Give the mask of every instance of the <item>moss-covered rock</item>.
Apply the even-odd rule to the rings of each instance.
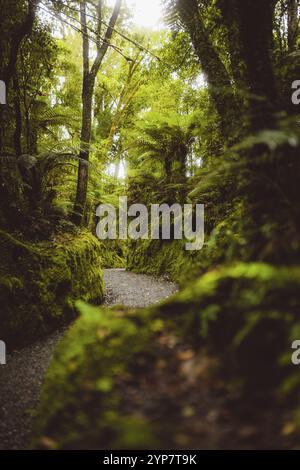
[[[167,274],[175,281],[184,287],[202,274],[216,266],[227,263],[229,264],[236,260],[244,260],[249,261],[245,239],[241,236],[238,222],[239,206],[237,205],[236,211],[231,214],[224,220],[218,222],[205,236],[204,245],[202,249],[197,251],[186,251],[186,240],[142,240],[130,241],[127,262],[127,268],[135,272],[144,273],[155,275],[162,275]],[[211,221],[209,220],[204,223],[210,227]]]
[[[181,291],[172,299],[163,304],[154,314],[165,319],[193,343],[205,345],[211,353],[218,355],[222,362],[222,370],[230,380],[238,380],[251,388],[258,389],[278,385],[281,379],[287,372],[279,366],[284,355],[291,356],[291,345],[294,335],[300,324],[300,267],[277,267],[263,263],[238,263],[233,265],[217,268],[205,274]],[[290,359],[287,370],[292,370]]]
[[[230,387],[247,393],[243,399],[243,406],[247,407],[253,396],[261,395],[265,397],[283,390],[283,386],[290,382],[295,396],[299,386],[299,373],[291,364],[291,343],[300,326],[300,268],[280,268],[262,263],[241,263],[230,266],[220,267],[202,276],[166,302],[143,310],[122,309],[118,308],[110,310],[93,308],[80,304],[82,315],[60,345],[48,373],[39,414],[36,446],[59,448],[159,448],[175,445],[176,425],[170,427],[167,419],[146,420],[124,404],[124,378],[129,377],[129,386],[139,380],[137,375],[150,373],[143,369],[138,371],[140,361],[146,358],[151,365],[158,348],[157,334],[164,338],[166,332],[201,355],[203,351],[218,358],[218,373]],[[298,401],[294,398],[290,408],[296,408]],[[174,366],[172,372],[174,379],[177,373]],[[180,375],[176,380],[179,384],[182,379]],[[182,403],[177,405],[181,410]]]
[[[160,240],[140,240],[136,241],[131,241],[127,259],[127,268],[133,272],[151,274],[149,275],[159,276],[167,274],[174,280],[180,282],[185,275],[185,269],[188,255],[184,248],[184,243],[181,241],[172,241],[168,242]],[[192,258],[190,258],[191,263]]]
[[[39,415],[37,429],[38,438],[33,447],[50,447],[63,449],[120,448],[142,448],[147,441],[150,446],[155,444],[150,427],[142,418],[134,415],[122,415],[120,411],[122,396],[120,389],[120,382],[130,369],[135,368],[140,353],[149,347],[149,342],[155,328],[155,322],[146,323],[147,311],[141,312],[119,308],[110,309],[98,308],[78,303],[81,315],[64,338],[56,351],[53,363],[47,374]]]
[[[187,251],[185,247],[186,240],[172,240],[168,241],[162,240],[139,240],[130,242],[130,247],[127,258],[127,269],[137,273],[143,273],[158,276],[166,275],[179,284],[184,287],[203,273],[214,264],[210,245],[206,243],[202,251]],[[214,261],[220,261],[220,257]]]
[[[102,265],[103,269],[107,268],[108,269],[113,269],[126,268],[127,246],[126,241],[120,240],[106,240],[101,242],[103,247],[102,254]]]
[[[82,233],[77,236],[66,236],[55,242],[43,242],[34,244],[22,241],[4,232],[0,232],[0,239],[2,255],[0,267],[0,289],[1,303],[0,324],[1,338],[5,340],[9,347],[22,345],[52,330],[75,316],[74,304],[77,299],[81,299],[94,303],[100,303],[103,298],[104,289],[101,258],[102,248],[97,239],[88,233]]]

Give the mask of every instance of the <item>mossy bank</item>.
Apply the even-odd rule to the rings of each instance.
[[[272,439],[275,445],[287,447],[293,444],[280,433],[285,424],[286,413],[279,413],[280,419],[275,422],[274,408],[283,406],[296,429],[300,423],[293,411],[299,408],[300,373],[291,363],[291,341],[300,331],[299,310],[300,270],[274,267],[263,263],[240,263],[210,271],[196,280],[188,287],[160,305],[141,310],[120,308],[108,309],[92,307],[82,303],[78,305],[81,315],[57,349],[54,360],[48,372],[38,415],[38,422],[34,447],[61,449],[148,448],[180,448],[199,445],[197,434],[187,432],[190,441],[183,443],[177,439],[188,429],[196,429],[203,420],[201,394],[207,380],[201,379],[204,354],[213,359],[214,366],[209,371],[216,377],[210,384],[223,380],[226,388],[222,393],[241,394],[243,405],[252,408],[254,397],[264,400],[264,413],[272,424]],[[264,428],[259,425],[260,415],[254,407],[251,414],[260,433]],[[192,359],[196,376],[185,378],[186,368]],[[178,387],[183,389],[181,399],[176,398]],[[166,395],[160,396],[165,386],[171,387]],[[262,436],[258,435],[255,445],[259,446]],[[230,445],[236,444],[231,438]]]
[[[51,331],[75,317],[74,303],[78,299],[82,299],[92,303],[101,303],[104,295],[104,286],[102,274],[102,255],[103,247],[94,236],[86,232],[80,233],[76,236],[64,236],[52,242],[29,243],[1,231],[0,236],[1,249],[2,253],[0,267],[0,290],[1,302],[0,325],[1,339],[5,341],[10,348],[23,345]]]

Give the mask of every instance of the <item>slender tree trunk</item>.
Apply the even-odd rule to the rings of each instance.
[[[86,4],[85,0],[80,2],[80,11],[83,47],[83,77],[82,100],[82,119],[81,138],[76,195],[73,214],[73,220],[79,226],[83,221],[85,210],[87,195],[89,170],[88,166],[90,149],[90,145],[92,126],[92,103],[96,77],[108,49],[113,33],[114,28],[120,12],[122,0],[116,0],[115,6],[108,26],[105,35],[104,40],[101,40],[102,16],[102,0],[98,0],[98,7],[97,46],[97,55],[91,67],[89,57],[89,40],[87,24]]]
[[[90,84],[87,76],[83,83],[82,105],[83,105],[82,118],[81,140],[79,158],[78,174],[77,185],[76,200],[74,208],[74,219],[76,223],[80,224],[82,220],[84,213],[86,201],[88,181],[89,169],[88,161],[89,163],[90,144],[92,124],[92,107],[93,89]]]

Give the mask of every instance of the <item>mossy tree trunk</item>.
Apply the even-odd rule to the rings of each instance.
[[[24,38],[31,33],[34,23],[39,2],[39,0],[28,0],[28,7],[26,15],[20,22],[16,21],[10,40],[10,48],[9,50],[7,63],[3,68],[2,59],[0,65],[0,80],[4,81],[6,85],[6,93],[8,96],[10,83],[16,72],[16,67],[20,46]],[[3,150],[3,126],[2,124],[5,119],[5,107],[0,106],[0,154]],[[0,58],[3,59],[1,52],[0,54]],[[6,8],[2,5],[4,10]]]
[[[190,35],[195,51],[198,57],[204,74],[208,82],[209,91],[216,108],[220,122],[220,128],[222,136],[225,141],[231,141],[233,134],[233,129],[237,114],[237,102],[233,91],[231,79],[224,64],[215,48],[208,31],[200,14],[197,0],[179,0],[177,4],[177,8],[181,19]]]
[[[246,68],[246,76],[250,97],[249,101],[250,105],[250,121],[253,132],[274,126],[274,113],[276,109],[276,94],[275,79],[271,61],[271,54],[273,39],[273,23],[275,2],[268,0],[245,0],[242,2],[236,1],[236,8],[240,30],[240,35],[243,57]]]

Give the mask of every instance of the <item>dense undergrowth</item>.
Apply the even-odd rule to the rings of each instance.
[[[196,252],[186,252],[184,245],[186,240],[148,240],[130,241],[127,257],[129,270],[157,275],[168,275],[182,285],[180,292],[163,304],[144,310],[117,309],[96,311],[81,305],[82,315],[59,348],[46,380],[41,407],[39,413],[36,446],[59,448],[125,448],[150,447],[179,448],[177,428],[185,401],[173,404],[173,420],[168,426],[160,399],[154,396],[154,419],[146,411],[126,403],[126,391],[130,386],[143,389],[143,377],[153,373],[157,366],[156,358],[160,339],[170,335],[177,344],[184,344],[198,359],[193,364],[194,374],[200,366],[203,353],[213,359],[210,371],[216,382],[224,381],[224,394],[229,394],[239,410],[250,409],[253,416],[262,406],[271,421],[274,410],[278,410],[278,420],[272,424],[274,442],[279,447],[294,446],[299,434],[299,374],[291,362],[291,344],[300,332],[299,313],[300,272],[297,255],[298,238],[295,219],[287,220],[286,227],[292,243],[288,245],[279,237],[281,212],[272,222],[268,212],[261,211],[264,222],[255,231],[251,230],[251,201],[242,203],[238,198],[231,210],[226,205],[214,207],[215,201],[220,197],[216,190],[215,179],[206,181],[206,194],[202,183],[195,186],[197,202],[207,200],[206,238],[203,250]],[[183,379],[170,359],[171,369],[163,371],[179,384]],[[77,345],[79,332],[87,341],[82,347]],[[257,437],[248,445],[258,448],[261,440]],[[49,405],[60,392],[62,395],[53,408]],[[244,184],[234,173],[231,178],[237,184]],[[265,426],[256,416],[256,427]],[[186,445],[196,445],[191,436]],[[196,408],[201,410],[201,403],[196,403]],[[201,380],[196,385],[201,388]],[[80,399],[84,395],[84,404]]]
[[[107,240],[104,242],[100,242],[102,245],[102,265],[103,269],[107,268],[108,269],[114,269],[125,268],[127,263],[126,262],[127,255],[128,249],[126,242],[121,242],[117,240]]]
[[[217,359],[217,366],[210,367],[210,373],[218,380],[222,379],[226,385],[222,393],[241,397],[236,402],[251,403],[257,409],[256,426],[260,424],[260,402],[264,402],[264,411],[272,415],[272,410],[281,408],[280,420],[273,429],[275,442],[282,448],[295,441],[296,424],[291,436],[282,435],[282,430],[289,421],[297,424],[299,383],[299,377],[290,363],[289,350],[291,340],[300,328],[298,316],[299,307],[300,269],[275,268],[263,263],[237,264],[226,267],[220,267],[195,280],[169,300],[158,306],[142,310],[115,308],[111,310],[93,308],[81,303],[78,307],[82,314],[58,348],[53,362],[48,372],[39,413],[36,446],[55,448],[157,448],[177,447],[178,428],[166,423],[164,414],[166,405],[157,401],[153,417],[138,406],[130,407],[127,402],[126,388],[134,386],[153,372],[161,353],[158,344],[167,336],[172,337],[174,343],[184,344],[193,354]],[[186,402],[174,403],[168,420],[171,425],[174,415],[180,416]],[[179,383],[184,379],[176,369],[169,370],[166,364],[163,374],[171,376],[173,381]],[[197,359],[194,368],[200,367],[201,361]],[[236,436],[230,445],[236,445]],[[259,441],[251,444],[260,447]],[[176,349],[172,348],[173,357]]]
[[[22,346],[76,317],[75,303],[79,299],[86,302],[77,304],[81,314],[57,350],[47,376],[38,417],[35,446],[51,448],[80,448],[197,447],[206,432],[196,433],[203,420],[201,388],[207,387],[217,402],[222,393],[235,403],[240,422],[235,425],[235,435],[252,414],[261,430],[250,446],[259,447],[263,431],[273,427],[265,442],[278,447],[293,447],[300,429],[299,369],[291,364],[292,342],[300,338],[300,218],[299,189],[300,171],[299,94],[300,56],[299,3],[295,0],[212,0],[169,0],[164,2],[166,26],[162,31],[148,31],[132,27],[130,8],[121,2],[77,2],[39,2],[31,0],[10,0],[0,20],[0,80],[5,82],[7,104],[0,107],[0,293],[0,334],[10,348]],[[108,204],[118,220],[118,197],[127,195],[129,204],[201,204],[205,204],[205,241],[202,251],[187,252],[181,240],[98,241],[91,233],[95,233],[97,205]],[[180,283],[181,291],[162,305],[143,310],[91,308],[103,300],[102,268],[126,267],[134,271],[168,276]],[[201,375],[203,361],[207,354],[214,383],[223,383],[221,392],[212,393],[210,379]],[[260,426],[258,414],[264,408],[269,416]],[[184,357],[184,375],[176,358]],[[222,448],[224,443],[210,441],[211,447]],[[121,221],[113,221],[113,228],[118,229]],[[189,377],[194,376],[192,392]]]
[[[54,242],[47,241],[32,243],[18,239],[1,230],[0,235],[3,252],[0,269],[0,288],[2,305],[0,319],[0,327],[1,335],[5,337],[9,347],[19,346],[33,340],[67,322],[75,317],[74,302],[80,298],[93,303],[101,303],[104,295],[104,286],[102,276],[102,254],[104,249],[95,237],[87,232],[83,232],[76,235],[64,235]]]

